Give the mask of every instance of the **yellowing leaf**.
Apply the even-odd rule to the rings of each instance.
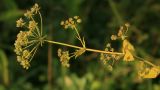
[[[124,59],[123,57],[124,61],[133,61],[134,59],[132,52],[133,54],[133,51],[135,51],[133,46],[129,41],[125,39],[124,41],[123,39],[123,44],[122,51],[124,54]]]
[[[126,61],[133,61],[134,59],[134,58],[130,51],[128,50],[126,50],[125,53],[123,60]]]
[[[160,72],[160,69],[158,67],[154,67],[150,69],[147,75],[146,73],[143,77],[144,78],[156,78]]]
[[[135,51],[134,47],[129,41],[125,39],[124,41],[123,39],[123,45],[122,52],[124,53],[128,50],[132,52]]]

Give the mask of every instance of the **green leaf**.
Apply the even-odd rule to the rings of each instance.
[[[9,75],[8,64],[8,60],[6,56],[6,55],[3,50],[0,49],[0,73],[1,71],[0,75],[1,77],[0,78],[3,79],[3,83],[6,85],[10,84],[9,83]]]
[[[2,85],[0,85],[0,90],[6,90],[4,86]]]
[[[6,21],[14,19],[23,14],[23,12],[19,10],[15,10],[17,9],[13,10],[6,11],[0,14],[0,21]]]
[[[17,5],[14,0],[3,0],[4,4],[5,5],[6,5],[8,9],[17,9]]]

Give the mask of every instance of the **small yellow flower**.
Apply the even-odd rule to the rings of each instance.
[[[107,43],[106,47],[111,47],[111,44],[109,43]]]
[[[80,17],[78,16],[74,16],[74,19],[78,19]]]
[[[22,68],[29,69],[30,65],[29,61],[27,60],[22,60],[20,64],[24,67]]]
[[[112,35],[111,38],[111,40],[116,40],[117,38],[117,36],[116,35]]]
[[[120,29],[118,32],[118,36],[121,37],[123,34],[122,30]]]
[[[22,18],[21,18],[15,22],[17,23],[16,26],[17,27],[23,27],[25,23],[24,22]]]
[[[67,19],[65,22],[66,25],[70,23],[69,22]]]
[[[31,12],[37,14],[40,9],[39,5],[36,3],[35,4],[31,9]]]
[[[59,58],[62,54],[61,55],[62,51],[61,49],[60,49],[58,49],[58,53],[57,51]]]
[[[27,10],[26,14],[25,12],[24,15],[24,16],[30,19],[33,15],[33,13],[32,12]]]
[[[69,18],[69,20],[67,21],[72,22],[73,20],[73,18]]]
[[[29,21],[29,27],[28,25],[29,30],[34,30],[37,26],[38,22],[37,24],[35,21]]]
[[[21,56],[17,56],[17,61],[20,62],[21,62],[22,59]]]
[[[83,21],[81,19],[77,19],[77,23],[81,23]]]
[[[28,37],[27,32],[21,31],[20,32],[17,36],[17,39],[15,43],[15,46],[19,46],[19,45],[23,46],[27,44],[28,42],[27,35]]]
[[[61,21],[60,25],[64,25],[64,21]]]
[[[65,25],[64,28],[67,29],[68,27],[68,25]]]
[[[26,58],[27,59],[31,58],[30,57],[30,51],[26,50],[24,50],[23,53],[22,57]]]

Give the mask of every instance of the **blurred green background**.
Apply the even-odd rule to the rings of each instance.
[[[19,30],[16,26],[16,20],[20,18],[26,10],[36,3],[40,5],[43,18],[44,27],[44,31],[52,40],[64,42],[72,44],[79,45],[79,42],[76,40],[74,32],[70,30],[63,30],[59,23],[63,20],[76,15],[80,16],[82,19],[82,24],[79,25],[80,30],[80,34],[85,37],[87,47],[99,49],[104,49],[106,43],[110,41],[110,36],[118,31],[119,27],[120,26],[127,22],[129,22],[131,25],[128,38],[135,47],[138,55],[142,57],[147,58],[153,62],[157,65],[160,65],[160,0],[0,0],[0,90],[160,90],[160,76],[154,79],[147,79],[141,80],[136,78],[135,65],[131,63],[120,62],[115,65],[112,72],[107,69],[99,60],[99,55],[95,53],[90,53],[88,52],[76,59],[72,59],[70,63],[72,67],[68,68],[62,67],[57,56],[57,49],[63,46],[44,44],[38,51],[31,63],[29,70],[24,70],[17,62],[15,53],[13,52],[14,48],[14,43],[17,34]],[[120,42],[112,42],[115,49],[120,49]],[[69,48],[65,47],[65,49],[74,50]]]

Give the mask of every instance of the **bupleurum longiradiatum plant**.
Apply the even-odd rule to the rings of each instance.
[[[76,32],[76,36],[77,40],[79,40],[81,44],[81,46],[72,45],[70,44],[47,40],[45,35],[43,35],[42,18],[40,11],[39,12],[40,8],[37,3],[32,8],[25,13],[24,14],[25,19],[21,18],[18,21],[17,19],[17,24],[16,26],[26,30],[27,31],[20,31],[15,42],[15,50],[14,50],[17,56],[17,60],[23,67],[23,68],[27,69],[30,67],[30,63],[34,56],[39,46],[43,46],[41,45],[46,42],[47,43],[55,44],[69,47],[74,48],[75,48],[75,52],[71,52],[63,50],[60,47],[57,52],[60,59],[61,64],[65,67],[70,67],[69,60],[74,57],[75,59],[80,56],[87,51],[98,53],[100,53],[100,62],[101,60],[103,64],[108,66],[109,69],[112,70],[114,62],[122,60],[127,62],[136,61],[139,68],[137,73],[139,77],[144,78],[156,78],[160,72],[160,68],[158,65],[154,65],[154,64],[142,58],[138,57],[135,53],[135,49],[133,45],[131,44],[127,38],[128,37],[127,34],[130,25],[127,23],[120,27],[117,34],[115,35],[111,35],[111,40],[120,40],[122,43],[122,48],[119,52],[115,51],[112,47],[111,43],[107,43],[105,49],[103,50],[91,49],[86,46],[84,37],[81,37],[78,30],[77,25],[82,22],[81,18],[79,16],[75,16],[63,21],[61,21],[60,25],[62,25],[65,30],[69,30],[67,29],[70,28],[74,31]],[[40,26],[39,23],[33,18],[37,17],[37,14],[40,18]]]

